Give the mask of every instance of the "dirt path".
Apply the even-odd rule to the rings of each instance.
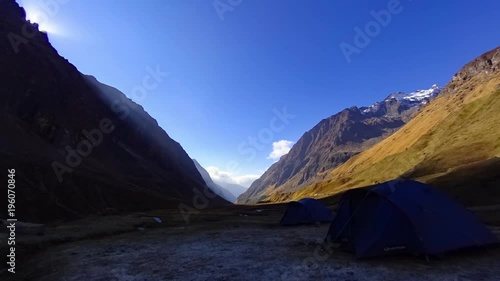
[[[25,277],[26,280],[71,281],[123,280],[127,281],[150,280],[302,280],[376,281],[381,280],[438,280],[442,281],[489,280],[500,280],[500,249],[450,255],[443,260],[428,262],[418,257],[393,257],[381,259],[360,261],[353,258],[349,253],[337,252],[326,260],[306,265],[303,259],[312,258],[319,242],[325,235],[328,225],[316,226],[283,227],[266,224],[216,224],[204,223],[198,226],[151,229],[104,238],[69,243],[54,247],[41,253],[31,261],[32,272]]]

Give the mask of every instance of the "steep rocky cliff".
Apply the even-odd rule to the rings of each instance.
[[[95,78],[84,76],[52,47],[46,34],[38,31],[37,25],[25,21],[25,11],[12,0],[0,0],[0,123],[0,166],[6,177],[6,169],[16,169],[17,216],[18,220],[39,221],[48,221],[77,218],[94,213],[129,211],[157,208],[176,208],[180,202],[191,203],[196,193],[207,191],[204,182],[189,156],[178,143],[171,139],[165,131],[158,126],[157,122],[138,105],[127,99],[124,94],[113,88],[100,83]],[[216,196],[209,204],[223,204],[227,202]]]
[[[352,158],[342,165],[329,171],[325,180],[319,181],[300,191],[292,194],[275,194],[274,199],[283,200],[316,195],[320,196],[331,195],[353,188],[369,185],[399,177],[410,178],[429,183],[441,188],[467,205],[477,205],[500,204],[500,132],[499,128],[500,120],[500,47],[484,54],[473,60],[456,73],[438,97],[432,101],[409,122],[390,137]]]
[[[270,194],[276,192],[292,192],[324,178],[329,170],[338,166],[357,154],[377,143],[393,133],[407,122],[420,107],[426,104],[440,93],[440,88],[434,84],[430,89],[417,91],[409,93],[398,92],[390,95],[382,101],[375,103],[368,107],[351,107],[323,120],[312,129],[304,134],[292,148],[288,154],[284,156],[276,163],[271,166],[261,177],[254,182],[246,192],[239,196],[238,203],[254,203],[265,198]]]

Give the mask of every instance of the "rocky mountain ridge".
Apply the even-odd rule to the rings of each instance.
[[[441,189],[467,206],[492,205],[500,204],[500,136],[500,130],[496,129],[500,121],[500,46],[474,59],[457,72],[438,97],[433,100],[403,127],[389,137],[350,159],[343,164],[329,171],[326,177],[297,192],[283,193],[276,192],[267,199],[273,201],[283,201],[311,196],[319,197],[334,196],[348,189],[370,185],[399,177],[408,178],[429,183]]]
[[[26,12],[14,0],[0,0],[0,7],[0,93],[2,97],[0,104],[1,135],[0,144],[0,167],[5,170],[15,168],[17,175],[17,218],[24,221],[43,222],[80,218],[90,214],[168,208],[176,208],[182,201],[191,205],[196,194],[210,192],[190,158],[179,143],[171,139],[152,117],[118,90],[98,82],[95,78],[84,76],[52,47],[46,33],[38,31],[38,26],[25,20]],[[225,200],[216,196],[209,201],[209,205],[227,204]]]
[[[255,203],[274,192],[288,192],[295,191],[326,176],[325,172],[343,163],[355,155],[387,137],[404,125],[420,108],[439,95],[441,90],[436,84],[428,89],[407,93],[399,92],[391,94],[383,100],[368,107],[359,107],[353,106],[319,122],[314,128],[304,134],[292,148],[288,154],[283,156],[279,161],[275,163],[258,179],[254,182],[246,192],[238,197],[238,203]]]
[[[218,195],[223,198],[229,202],[233,203],[236,201],[236,197],[232,193],[213,181],[208,172],[196,159],[192,159],[196,167],[200,173],[207,186]]]

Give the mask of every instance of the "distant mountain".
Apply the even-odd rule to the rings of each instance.
[[[464,204],[472,206],[500,204],[500,132],[499,128],[500,120],[500,47],[478,57],[463,67],[443,90],[440,95],[426,106],[409,122],[394,134],[349,160],[342,165],[328,171],[325,179],[316,182],[297,192],[272,194],[268,199],[272,201],[279,201],[311,196],[323,197],[337,194],[348,189],[369,185],[399,177],[410,178],[429,183],[444,190]]]
[[[16,215],[19,220],[41,222],[80,218],[90,214],[168,208],[177,208],[180,203],[192,204],[197,193],[204,191],[206,185],[192,161],[180,144],[173,140],[142,107],[134,103],[118,90],[98,82],[95,78],[84,76],[52,47],[46,33],[39,32],[37,25],[26,21],[26,12],[13,0],[1,0],[0,6],[0,91],[2,98],[0,102],[0,136],[0,169],[16,169]],[[222,198],[216,197],[209,202],[210,206],[227,204]]]
[[[352,157],[388,137],[404,125],[420,108],[439,95],[441,90],[436,84],[429,89],[407,93],[399,92],[391,94],[385,99],[370,106],[359,108],[355,106],[344,110],[322,121],[300,138],[287,155],[285,155],[268,169],[261,177],[254,182],[247,191],[238,197],[238,203],[255,203],[266,198],[274,192],[291,192],[296,191],[324,178],[329,170],[340,165]]]
[[[422,106],[426,104],[439,95],[441,91],[438,85],[433,85],[430,89],[424,90],[418,90],[414,92],[407,93],[403,92],[399,92],[391,94],[381,102],[377,102],[369,107],[361,107],[360,109],[363,114],[378,116],[382,115],[389,116],[399,116],[404,111],[407,117],[411,117],[411,114],[418,110]]]
[[[227,182],[219,180],[214,180],[215,183],[229,191],[236,197],[240,196],[241,194],[245,192],[248,188],[238,184],[234,183]]]
[[[215,183],[212,179],[209,174],[199,163],[196,159],[192,159],[196,167],[200,173],[205,182],[210,189],[223,198],[232,203],[236,202],[236,196],[234,195],[223,187]]]

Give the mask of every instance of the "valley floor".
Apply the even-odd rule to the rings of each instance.
[[[129,214],[127,219],[120,220],[107,218],[109,225],[113,221],[124,227],[131,223],[136,225],[130,232],[99,238],[88,238],[73,242],[69,241],[48,247],[31,258],[17,277],[21,277],[25,280],[68,280],[79,281],[104,280],[264,280],[365,280],[369,281],[386,280],[440,280],[444,281],[487,280],[500,280],[500,248],[494,248],[451,254],[443,259],[427,261],[423,258],[408,256],[390,257],[379,259],[357,260],[350,254],[336,250],[328,259],[313,263],[303,261],[311,261],[327,231],[328,225],[315,226],[281,227],[276,224],[283,207],[270,207],[222,210],[214,212],[207,211],[203,217],[187,226],[174,223],[178,219],[161,212],[163,223],[150,222],[148,217],[137,215],[143,222],[138,225]],[[320,252],[320,256],[324,256],[326,252]],[[66,230],[71,233],[71,227]]]

